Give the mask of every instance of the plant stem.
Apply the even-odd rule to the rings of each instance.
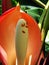
[[[44,43],[46,36],[47,30],[48,32],[49,24],[49,0],[48,1],[45,7],[45,8],[47,12],[45,15],[44,19],[43,23],[44,21],[42,30],[44,29],[44,33],[43,42]],[[41,32],[42,32],[42,31],[41,31]]]
[[[45,8],[45,4],[43,3],[39,0],[33,0],[35,3],[38,3],[36,4],[42,7]]]
[[[49,6],[49,0],[48,1],[46,5],[45,8],[46,10]]]
[[[11,0],[2,0],[2,13],[11,8],[12,6]]]
[[[45,7],[43,13],[45,14],[41,14],[44,15],[44,18],[43,17],[42,15],[41,18],[43,19],[43,20],[40,19],[39,25],[40,23],[40,29],[42,30],[44,23],[44,19],[45,17],[47,12],[47,10],[49,6],[49,0],[48,1]]]

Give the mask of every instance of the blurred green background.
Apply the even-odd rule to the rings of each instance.
[[[19,2],[21,6],[22,5],[27,5],[39,7],[42,7],[40,6],[36,3],[32,1],[34,0],[11,0],[12,6],[16,6],[17,2]],[[2,12],[2,0],[0,0],[0,15]],[[41,1],[45,4],[46,4],[48,0],[39,0]]]

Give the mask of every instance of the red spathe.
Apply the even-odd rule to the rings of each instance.
[[[38,26],[36,22],[32,17],[27,14],[23,12],[20,12],[20,10],[19,6],[16,7],[14,7],[12,11],[11,9],[7,12],[6,12],[1,16],[0,21],[0,45],[2,45],[2,46],[5,50],[7,52],[8,60],[8,65],[14,65],[15,63],[16,56],[15,47],[15,36],[16,32],[15,34],[16,27],[18,20],[22,18],[26,20],[28,24],[28,34],[29,32],[28,41],[28,46],[26,56],[25,62],[26,60],[26,65],[27,65],[28,60],[27,60],[31,54],[32,56],[32,63],[31,61],[32,64],[30,65],[35,65],[35,64],[37,61],[42,45],[41,40],[41,34]]]

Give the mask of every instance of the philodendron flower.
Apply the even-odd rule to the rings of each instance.
[[[27,46],[27,50],[25,58],[25,65],[28,65],[28,63],[31,63],[31,65],[35,65],[38,59],[42,45],[41,40],[41,34],[38,26],[35,20],[30,16],[24,12],[22,12],[20,11],[20,7],[18,6],[16,7],[15,7],[7,11],[1,15],[0,20],[0,44],[5,50],[7,54],[8,64],[9,65],[15,65],[16,61],[16,57],[17,59],[16,55],[17,57],[15,47],[15,42],[16,28],[17,24],[20,19],[24,19],[26,21],[27,25],[26,27],[28,28],[28,39]],[[31,62],[29,62],[30,60],[30,56],[31,58]],[[22,31],[23,33],[25,32],[23,31]],[[22,24],[22,26],[23,26],[23,25]],[[19,34],[20,34],[20,33],[19,32]],[[22,40],[23,42],[23,39]],[[22,47],[22,49],[23,49],[23,48]]]

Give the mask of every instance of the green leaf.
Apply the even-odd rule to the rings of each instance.
[[[12,4],[12,6],[16,6],[17,5],[17,1],[15,0],[11,0]]]
[[[40,15],[36,14],[33,12],[26,12],[31,16],[38,22],[39,22]]]
[[[43,11],[43,9],[42,8],[31,6],[23,5],[22,4],[21,9],[27,13],[31,16],[38,22],[39,22],[40,17]]]

